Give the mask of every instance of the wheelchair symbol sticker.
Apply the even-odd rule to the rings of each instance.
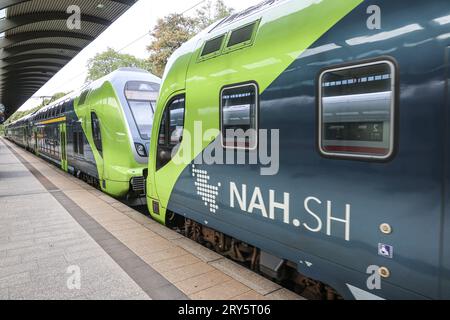
[[[378,245],[378,254],[381,256],[389,258],[393,258],[393,246],[380,243]]]

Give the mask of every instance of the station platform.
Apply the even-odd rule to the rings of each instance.
[[[277,299],[302,300],[300,296],[159,224],[140,213],[4,139],[0,137],[0,299],[167,299],[228,299],[263,300]]]

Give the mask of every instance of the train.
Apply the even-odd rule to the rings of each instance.
[[[161,79],[148,72],[137,68],[121,68],[87,85],[75,93],[70,94],[13,123],[5,126],[7,138],[57,166],[95,186],[111,196],[126,200],[129,205],[141,205],[145,203],[145,186],[144,173],[147,169],[150,138],[152,127],[152,114],[156,105]]]
[[[223,254],[248,265],[281,283],[288,281],[294,283],[295,289],[312,299],[450,299],[449,97],[450,7],[448,0],[377,0],[321,0],[267,0],[246,10],[232,14],[209,27],[185,43],[171,56],[165,70],[154,117],[147,175],[147,206],[154,219]]]
[[[220,20],[187,41],[170,57],[162,79],[138,70],[122,69],[7,126],[6,135],[9,139],[113,196],[146,200],[149,212],[153,219],[283,284],[287,283],[306,297],[312,299],[450,299],[449,119],[450,7],[447,0],[372,1],[364,0],[268,0]]]

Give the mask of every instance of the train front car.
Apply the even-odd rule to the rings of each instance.
[[[448,0],[369,1],[301,0],[295,1],[271,0],[225,19],[184,44],[172,57],[167,65],[154,122],[150,152],[147,200],[150,213],[156,220],[184,231],[186,235],[210,246],[279,280],[290,279],[308,297],[329,298],[340,296],[350,299],[450,299],[450,219],[448,185],[448,92],[447,88],[450,38],[450,8]],[[252,130],[245,136],[234,135],[231,129]]]
[[[129,204],[142,204],[140,200],[145,200],[145,180],[143,171],[147,168],[148,156],[154,109],[156,105],[160,82],[159,78],[142,70],[131,68],[122,68],[101,79],[96,81],[83,90],[74,102],[74,112],[68,113],[67,128],[68,168],[89,182],[96,184],[105,192],[117,198],[126,198]]]

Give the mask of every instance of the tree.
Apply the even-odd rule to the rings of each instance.
[[[111,48],[109,48],[104,52],[100,53],[96,55],[92,58],[88,60],[87,66],[88,70],[88,75],[86,81],[93,81],[98,79],[122,67],[135,67],[150,71],[151,67],[150,62],[144,59],[140,59],[132,55],[126,54],[122,54]]]
[[[46,105],[55,101],[67,95],[69,93],[61,92],[57,92],[59,93],[55,93],[50,99],[46,100],[44,100],[44,104],[42,106]]]
[[[187,17],[180,14],[171,14],[159,20],[151,33],[153,41],[147,48],[150,53],[150,62],[153,67],[152,72],[160,77],[163,74],[167,61],[174,51],[180,47],[185,42],[198,32],[202,30],[216,21],[225,17],[232,13],[234,9],[227,7],[222,0],[215,0],[214,3],[210,0],[201,9],[197,10],[195,18]]]
[[[150,53],[150,62],[153,67],[152,72],[161,77],[168,59],[172,53],[195,34],[196,27],[196,23],[195,19],[184,16],[180,14],[171,14],[159,20],[151,33],[154,40],[147,48]]]
[[[200,9],[196,11],[197,16],[196,21],[197,27],[199,30],[203,30],[215,22],[219,20],[229,16],[234,12],[234,9],[226,6],[223,0],[216,0],[215,2],[209,1]]]

